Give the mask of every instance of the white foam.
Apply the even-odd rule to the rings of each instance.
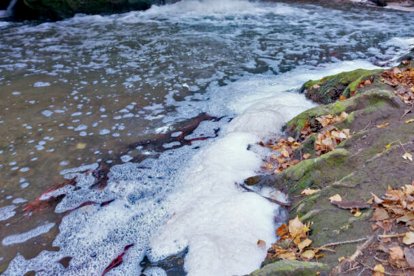
[[[280,133],[282,125],[289,119],[300,112],[314,105],[305,100],[303,95],[286,91],[298,87],[306,80],[361,67],[376,68],[367,62],[356,61],[329,65],[319,70],[295,70],[277,77],[255,78],[239,81],[225,87],[226,91],[237,91],[241,96],[228,103],[229,108],[238,115],[227,127],[222,137],[207,147],[199,151],[189,163],[187,169],[181,173],[178,182],[182,184],[170,198],[171,206],[169,211],[172,215],[170,219],[153,237],[151,241],[152,250],[150,256],[152,260],[159,260],[188,248],[189,252],[185,258],[185,268],[189,275],[238,275],[247,274],[259,267],[266,254],[266,250],[257,246],[258,239],[264,240],[268,246],[275,240],[273,218],[277,206],[256,194],[246,192],[238,188],[235,184],[254,174],[261,164],[263,157],[248,149],[249,145],[257,143],[264,136]],[[220,95],[230,96],[227,92],[221,91]]]
[[[13,205],[9,205],[0,208],[0,221],[3,221],[8,219],[14,216],[16,212],[13,210],[15,210],[17,206]]]
[[[49,82],[45,82],[39,81],[35,83],[34,82],[33,87],[38,88],[43,87],[47,87],[51,85]]]
[[[2,240],[2,244],[5,246],[9,246],[15,244],[23,243],[33,238],[41,235],[50,231],[50,229],[56,224],[54,223],[46,223],[44,224],[39,226],[33,229],[23,233],[19,234],[11,235],[7,237],[6,237]]]

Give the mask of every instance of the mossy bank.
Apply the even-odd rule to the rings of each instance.
[[[346,120],[334,125],[340,129],[351,129],[351,137],[340,144],[334,150],[319,156],[314,148],[315,134],[305,138],[299,151],[310,154],[311,158],[303,161],[279,174],[256,177],[246,183],[252,185],[270,185],[287,193],[292,201],[292,205],[289,209],[290,219],[298,216],[303,221],[312,223],[310,237],[315,247],[335,242],[366,238],[371,232],[371,209],[363,210],[361,215],[357,217],[347,210],[340,209],[330,203],[329,197],[339,193],[345,200],[365,202],[372,198],[372,192],[382,195],[389,186],[400,187],[413,181],[413,163],[401,157],[406,152],[414,152],[414,125],[406,121],[414,118],[414,114],[409,112],[410,107],[395,94],[395,87],[385,83],[381,74],[383,70],[365,70],[361,69],[307,82],[302,89],[308,98],[324,104],[301,113],[286,124],[286,135],[298,138],[305,124],[318,128],[315,124],[315,117],[331,114],[337,115],[344,111],[349,114]],[[338,258],[350,256],[356,251],[358,243],[337,245],[332,252],[324,252],[324,256],[315,263],[281,260],[266,260],[261,268],[251,275],[314,275],[318,273],[327,274],[338,265]],[[308,196],[300,195],[305,188],[320,189],[318,193]],[[412,66],[407,62],[405,66]]]

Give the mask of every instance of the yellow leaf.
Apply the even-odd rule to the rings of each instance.
[[[402,156],[403,159],[413,161],[413,157],[411,153],[407,152]]]
[[[356,217],[360,217],[362,214],[363,213],[359,210],[358,210],[353,214],[355,218]]]
[[[301,193],[302,195],[306,195],[306,196],[315,194],[316,193],[320,191],[320,189],[315,189],[308,188],[304,189]]]
[[[296,256],[294,252],[287,252],[277,255],[279,258],[283,259],[292,260],[296,260]]]
[[[292,236],[295,241],[296,245],[297,244],[301,241],[297,238],[306,237],[306,234],[309,230],[309,228],[299,220],[298,216],[294,219],[289,221],[289,225],[288,226],[290,235]]]
[[[333,201],[339,202],[337,201],[342,201],[342,199],[340,195],[338,194],[334,194],[336,195],[332,196],[329,198],[330,202],[335,202]]]
[[[403,243],[407,245],[410,245],[414,243],[414,232],[407,232],[404,237],[403,239]]]
[[[342,256],[338,258],[338,262],[341,262],[346,259],[344,256]]]
[[[388,127],[389,125],[389,123],[388,122],[384,122],[384,123],[377,125],[376,127],[381,129],[384,128]]]
[[[383,266],[381,264],[377,264],[374,268],[374,270],[373,268],[374,274],[372,275],[378,276],[383,275],[385,274],[385,270]]]
[[[305,160],[310,158],[311,156],[312,155],[308,153],[304,153],[306,154],[303,154],[303,159],[305,159]]]
[[[310,260],[314,258],[315,256],[315,252],[312,250],[308,250],[304,251],[301,255],[301,257],[307,260]]]
[[[84,143],[77,143],[76,148],[77,149],[81,149],[79,150],[84,149],[86,148],[86,144]]]
[[[281,155],[284,157],[289,157],[289,152],[285,149],[284,148],[281,152]]]
[[[413,123],[414,121],[414,119],[409,119],[405,121],[406,124]]]
[[[387,144],[385,147],[387,150],[391,148],[392,144]]]
[[[298,247],[301,252],[304,248],[305,248],[309,246],[312,242],[312,240],[308,239],[306,239],[304,240],[298,244]]]

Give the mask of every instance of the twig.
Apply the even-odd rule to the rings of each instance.
[[[249,188],[242,184],[240,184],[238,185],[246,190],[246,191],[255,193],[264,198],[272,202],[284,207],[290,207],[291,205],[291,203],[289,202],[283,202],[276,199],[264,196],[259,194],[255,191]]]
[[[377,235],[373,235],[368,238],[366,238],[366,240],[361,246],[357,247],[357,249],[354,253],[349,259],[351,261],[355,261],[357,257],[361,254],[362,254],[362,251],[371,244],[374,239],[374,237]]]
[[[329,243],[322,246],[316,249],[320,250],[324,250],[325,247],[331,247],[341,245],[347,244],[358,243],[364,241],[365,241],[369,238],[360,238],[362,239],[352,240],[344,241]]]
[[[382,235],[378,235],[379,238],[392,238],[403,237],[407,234],[405,233],[401,233],[403,234],[396,234]]]

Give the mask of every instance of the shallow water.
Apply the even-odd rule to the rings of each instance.
[[[107,16],[79,16],[65,21],[50,23],[0,23],[0,130],[2,134],[0,138],[0,219],[4,223],[0,230],[0,272],[13,260],[6,274],[20,274],[31,270],[51,274],[100,274],[129,245],[122,264],[109,273],[138,273],[141,269],[139,263],[145,254],[154,262],[189,247],[185,267],[192,275],[211,274],[218,266],[224,274],[246,273],[257,267],[265,253],[252,246],[251,242],[263,237],[270,243],[273,238],[273,206],[258,196],[237,190],[232,183],[254,174],[260,165],[261,152],[243,151],[261,137],[278,134],[283,121],[311,105],[302,96],[286,91],[293,90],[307,79],[342,69],[385,64],[406,50],[413,41],[414,25],[412,14],[385,10],[333,10],[312,6],[210,0],[202,2],[187,1],[146,11]],[[76,186],[68,185],[53,192],[56,198],[58,194],[67,195],[55,201],[39,200],[49,204],[26,205],[56,184],[63,183],[63,174],[68,180],[76,176]],[[101,161],[111,166],[107,180],[104,170],[96,170],[97,164],[71,171],[66,170]],[[217,248],[219,243],[230,243],[238,258],[230,251]],[[234,266],[248,256],[253,260],[244,266]],[[229,198],[239,198],[230,206],[224,205]],[[215,220],[211,213],[219,214],[224,210],[222,218]],[[228,228],[229,223],[240,228],[241,232]],[[198,264],[201,255],[211,261]],[[251,229],[243,228],[247,224],[258,225]],[[343,63],[347,60],[365,60],[352,63]],[[176,234],[166,235],[173,228]],[[227,260],[225,269],[220,261]],[[226,161],[214,163],[215,158]],[[164,224],[169,219],[176,222]]]

